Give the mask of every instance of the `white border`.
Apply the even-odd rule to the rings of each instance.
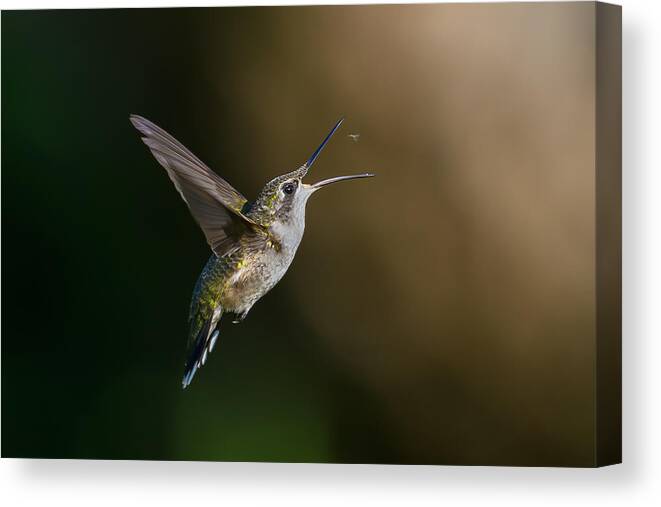
[[[422,3],[442,3],[431,0],[408,1],[404,0],[321,0],[314,1],[298,0],[228,0],[224,1],[204,0],[63,0],[1,0],[0,5],[1,9],[56,9],[115,8],[124,7],[128,8],[151,7],[185,7],[208,6],[242,6],[251,5],[258,6],[281,5],[309,5],[313,4],[326,5],[373,4],[399,4]],[[444,3],[496,3],[498,0],[483,0],[479,2],[468,0],[452,0]],[[517,2],[540,2],[548,0],[505,0]],[[612,3],[622,5],[623,1],[615,0],[610,0],[606,3]]]

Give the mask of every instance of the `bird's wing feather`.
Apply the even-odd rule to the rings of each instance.
[[[202,229],[209,244],[217,256],[224,256],[236,243],[236,239],[249,228],[257,226],[253,220],[243,214],[241,210],[247,200],[228,183],[211,170],[193,154],[173,137],[150,121],[137,115],[131,115],[130,120],[143,136],[143,140],[159,163],[165,168],[170,178],[189,208],[192,214]]]

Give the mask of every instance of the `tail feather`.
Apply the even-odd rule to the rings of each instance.
[[[182,387],[185,389],[190,384],[198,369],[205,364],[208,355],[212,350],[218,337],[219,332],[215,328],[221,315],[215,316],[206,320],[198,334],[191,348],[186,362],[185,371],[182,381]]]

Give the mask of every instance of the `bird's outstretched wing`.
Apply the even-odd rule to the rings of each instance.
[[[192,153],[172,136],[149,120],[137,115],[131,115],[130,120],[136,129],[143,135],[142,139],[159,163],[164,167],[173,183],[190,209],[191,213],[202,229],[209,245],[218,256],[223,256],[237,246],[237,240],[247,228],[256,226],[255,222],[240,212],[247,200],[227,182],[211,170]]]

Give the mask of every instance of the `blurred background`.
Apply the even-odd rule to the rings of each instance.
[[[8,457],[539,465],[590,465],[594,454],[594,3],[518,4],[498,4],[2,12],[2,455]],[[299,167],[340,115],[348,119],[308,176],[309,181],[367,170],[379,173],[373,180],[338,185],[316,195],[308,205],[306,235],[289,272],[239,326],[223,320],[218,346],[189,389],[181,391],[190,295],[210,252],[183,201],[128,122],[129,113],[142,114],[166,129],[251,200],[271,177]]]

